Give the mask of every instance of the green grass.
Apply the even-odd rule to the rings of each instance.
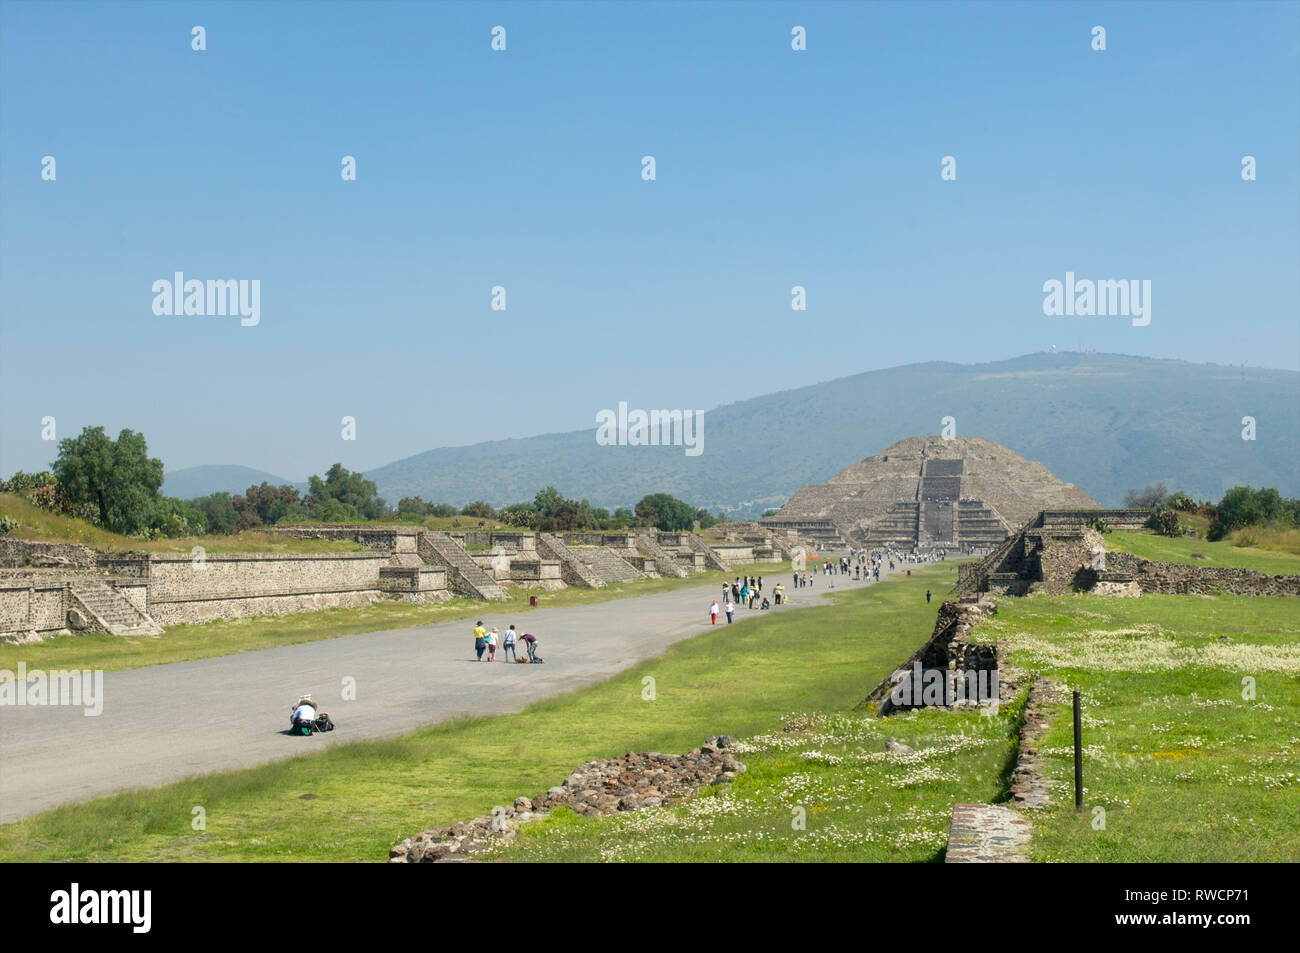
[[[581,761],[636,750],[686,751],[716,732],[746,737],[778,728],[789,711],[846,711],[932,631],[935,607],[922,594],[956,580],[954,565],[930,567],[876,586],[841,592],[832,604],[767,616],[679,642],[662,654],[596,686],[533,705],[519,714],[446,723],[402,738],[337,746],[323,752],[249,770],[204,777],[46,812],[0,829],[0,860],[383,860],[390,845],[427,827],[469,819],[521,794],[537,795],[559,782]],[[946,810],[947,793],[929,799],[920,788],[905,798],[934,811]],[[914,729],[899,726],[900,737],[922,738],[933,727],[919,721]],[[191,830],[193,806],[205,808],[207,831]],[[928,840],[906,857],[933,858],[935,844]],[[656,700],[643,700],[643,677],[655,678]],[[992,793],[998,782],[985,780],[976,794]],[[821,816],[810,812],[810,832]]]
[[[1014,712],[1004,709],[997,718],[983,718],[972,712],[915,711],[884,720],[861,714],[791,716],[781,729],[744,740],[735,749],[748,768],[732,785],[706,789],[702,795],[674,806],[606,818],[581,819],[566,809],[524,828],[516,842],[499,847],[485,857],[514,861],[771,862],[936,862],[943,857],[953,802],[998,800],[1003,795],[1014,755],[1017,724]],[[913,746],[915,755],[899,756],[884,751],[887,737]]]
[[[512,587],[509,600],[489,603],[460,597],[437,605],[412,605],[384,600],[364,607],[331,609],[280,616],[259,616],[171,626],[160,636],[64,635],[34,644],[0,643],[0,668],[14,670],[20,660],[32,668],[75,668],[113,671],[208,658],[369,632],[432,624],[479,616],[486,612],[530,613],[529,596],[538,596],[540,608],[574,606],[711,584],[740,575],[780,575],[786,564],[774,563],[734,567],[730,573],[711,571],[681,579],[668,577],[610,584],[601,589],[570,588],[549,592]]]
[[[1055,805],[1032,813],[1034,859],[1047,861],[1202,862],[1300,861],[1300,625],[1300,606],[1294,598],[1146,596],[1133,600],[1087,596],[1001,600],[998,617],[981,625],[1002,638],[1004,672],[1042,673],[1083,695],[1085,812],[1073,810],[1072,723],[1067,702],[1060,706],[1038,750],[1049,753],[1047,772],[1057,795]],[[1253,681],[1254,697],[1243,697],[1247,678]]]
[[[1249,569],[1270,574],[1300,574],[1300,556],[1283,551],[1237,546],[1230,540],[1210,542],[1203,538],[1185,537],[1163,537],[1150,532],[1117,530],[1105,536],[1105,544],[1108,550],[1129,553],[1151,560],[1192,564],[1198,566]],[[1198,558],[1195,553],[1208,558]]]

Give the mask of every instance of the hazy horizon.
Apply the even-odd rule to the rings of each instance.
[[[431,449],[592,428],[598,411],[618,405],[704,409],[880,369],[938,360],[970,365],[1056,348],[1300,371],[1300,8],[1292,4],[497,4],[229,5],[5,2],[0,16],[0,471],[44,469],[58,452],[43,422],[52,417],[60,440],[90,425],[141,431],[170,470],[229,462],[300,478],[337,462],[365,471]],[[157,284],[183,279],[243,283],[254,317],[159,313]],[[1046,283],[1080,281],[1131,285],[1133,315],[1047,314]],[[496,25],[507,29],[506,50],[491,49]],[[506,310],[491,309],[496,287],[506,289]],[[806,49],[792,49],[793,28],[806,30]],[[1094,49],[1094,25],[1106,28],[1106,49]]]

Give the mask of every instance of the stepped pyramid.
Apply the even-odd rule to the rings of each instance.
[[[792,528],[828,546],[843,544],[958,549],[995,544],[1046,509],[1101,509],[1097,502],[1071,484],[1062,482],[1041,464],[1027,460],[1006,447],[979,437],[918,436],[904,439],[876,455],[848,467],[824,483],[801,487],[776,516],[761,521],[771,526]]]

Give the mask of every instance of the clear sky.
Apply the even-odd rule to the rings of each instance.
[[[63,438],[90,424],[141,430],[170,470],[205,463],[244,463],[297,480],[336,461],[365,470],[434,447],[592,427],[604,407],[703,408],[871,369],[928,360],[985,361],[1056,347],[1300,369],[1300,6],[1294,3],[979,3],[236,4],[3,2],[0,14],[0,473],[45,468],[57,453],[40,435],[47,415]],[[260,280],[260,324],[244,328],[237,317],[155,316],[153,283],[181,271],[187,278]],[[1151,320],[1043,315],[1044,281],[1077,277],[1152,281]],[[807,311],[791,310],[792,286],[807,288]],[[506,287],[507,311],[490,309],[494,285]],[[340,178],[342,156],[356,157],[356,181]],[[1256,157],[1257,181],[1241,180],[1244,155]],[[943,156],[956,157],[956,181],[940,179]],[[791,50],[793,26],[806,27],[807,50]],[[643,155],[656,157],[656,181],[641,178]],[[506,27],[506,51],[490,49],[495,25]],[[356,441],[341,439],[342,417],[356,418]],[[191,49],[193,25],[206,28],[206,50]],[[1091,49],[1095,25],[1106,27],[1106,51]],[[43,156],[55,157],[56,180],[42,179]]]

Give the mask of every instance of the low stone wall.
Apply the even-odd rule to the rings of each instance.
[[[67,630],[67,584],[59,580],[35,578],[25,579],[0,579],[0,641],[33,641]]]
[[[720,544],[711,544],[711,548],[721,557],[732,565],[747,565],[759,561],[754,545],[741,545],[722,543]],[[772,550],[768,548],[767,553],[768,558],[772,558],[773,554]]]
[[[518,797],[510,807],[496,807],[491,813],[451,827],[434,827],[403,841],[391,849],[389,863],[446,862],[465,859],[492,843],[512,839],[522,824],[538,819],[558,807],[565,807],[584,817],[611,815],[672,804],[711,784],[729,783],[747,769],[726,750],[733,740],[727,736],[717,736],[685,755],[669,755],[650,752],[630,753],[617,758],[588,761],[572,773],[565,781],[538,798]]]
[[[390,598],[413,604],[440,603],[453,597],[447,585],[447,571],[440,567],[408,566],[386,566],[379,569],[379,588]]]
[[[380,552],[313,554],[209,554],[201,561],[184,554],[150,554],[148,570],[149,614],[162,625],[267,614],[274,615],[328,608],[362,606],[383,597],[378,578],[388,556]]]
[[[882,681],[856,706],[855,710],[874,710],[882,717],[897,709],[922,707],[920,703],[899,703],[894,700],[894,688],[907,680],[914,680],[916,665],[923,671],[939,670],[946,674],[957,669],[977,673],[983,671],[993,672],[997,670],[997,649],[995,645],[970,643],[967,638],[972,628],[984,618],[996,613],[996,604],[989,601],[945,601],[939,608],[933,635],[893,673]],[[944,706],[952,702],[948,691],[952,686],[945,682]],[[924,696],[923,686],[912,685],[911,692]],[[969,669],[955,664],[959,661],[969,664]]]
[[[1107,571],[1128,574],[1144,593],[1189,594],[1207,594],[1218,591],[1247,596],[1300,596],[1300,575],[1271,575],[1246,569],[1203,567],[1180,563],[1151,561],[1126,553],[1107,553],[1106,558]]]
[[[17,538],[6,535],[0,537],[0,568],[49,567],[96,568],[98,552],[81,544],[44,542]]]

